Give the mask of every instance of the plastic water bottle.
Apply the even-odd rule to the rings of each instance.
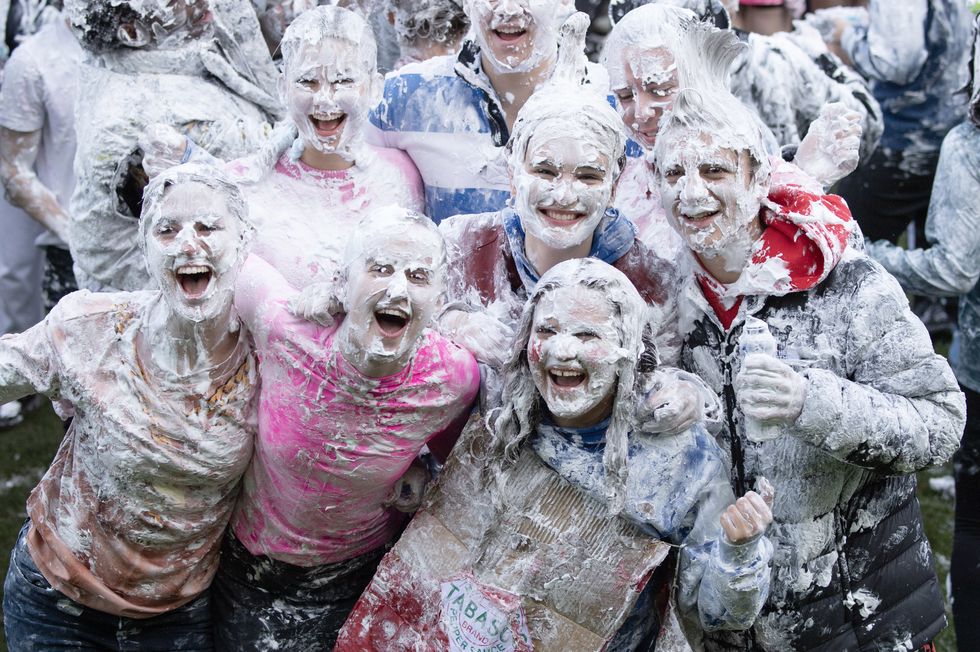
[[[743,364],[747,355],[754,353],[759,353],[777,357],[777,344],[765,321],[747,315],[739,341],[739,348]],[[766,425],[756,419],[744,415],[745,427],[745,435],[749,441],[762,442],[771,440],[780,436],[781,432],[778,425]]]

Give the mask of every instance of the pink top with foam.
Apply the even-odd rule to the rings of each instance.
[[[433,331],[427,329],[409,367],[396,375],[380,378],[366,378],[345,359],[337,347],[336,327],[325,328],[291,315],[285,303],[293,291],[270,265],[253,256],[239,277],[236,305],[254,337],[260,358],[259,428],[253,461],[245,475],[243,493],[231,525],[236,536],[251,553],[306,567],[343,561],[382,546],[397,534],[406,516],[383,505],[397,482],[428,441],[458,436],[479,387],[479,371],[473,356]]]

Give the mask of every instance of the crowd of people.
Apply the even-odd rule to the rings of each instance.
[[[980,27],[963,0],[608,0],[49,0],[0,2],[7,29],[0,86],[0,220],[0,428],[13,426],[45,395],[66,425],[54,462],[30,495],[3,589],[3,624],[9,650],[681,651],[902,650],[933,652],[947,614],[916,494],[916,472],[953,461],[957,503],[950,597],[961,651],[980,645],[980,442],[980,149]],[[907,295],[957,301],[958,318],[948,359],[939,354]]]

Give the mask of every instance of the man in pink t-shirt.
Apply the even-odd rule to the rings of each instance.
[[[445,457],[460,431],[479,388],[479,370],[472,356],[428,327],[442,298],[445,248],[437,229],[425,216],[392,206],[373,213],[359,225],[345,252],[346,285],[345,316],[337,323],[326,327],[292,314],[288,301],[297,294],[274,268],[256,256],[248,261],[238,283],[236,307],[255,340],[260,359],[259,435],[215,584],[215,619],[218,649],[330,649],[340,626],[370,578],[387,545],[397,537],[407,518],[399,505],[406,483],[401,481],[427,444],[435,455]]]

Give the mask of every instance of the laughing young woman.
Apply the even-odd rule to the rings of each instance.
[[[159,286],[155,291],[106,294],[74,293],[64,298],[42,323],[23,333],[0,338],[0,403],[37,391],[53,399],[61,416],[75,416],[52,465],[27,500],[29,519],[15,545],[4,587],[4,628],[10,650],[105,649],[210,650],[212,637],[208,588],[217,566],[221,539],[237,498],[240,479],[251,457],[254,432],[250,421],[256,389],[254,356],[232,308],[233,289],[251,231],[240,192],[216,170],[193,165],[172,168],[147,187],[139,233],[149,272]]]

